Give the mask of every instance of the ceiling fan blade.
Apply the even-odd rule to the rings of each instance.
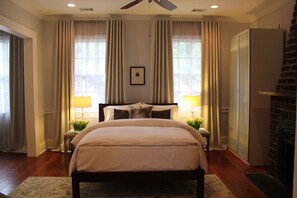
[[[122,7],[121,9],[127,9],[133,6],[134,6],[144,0],[134,0],[134,1]]]
[[[166,9],[170,11],[171,11],[177,8],[175,5],[170,2],[166,0],[154,0],[157,4]]]

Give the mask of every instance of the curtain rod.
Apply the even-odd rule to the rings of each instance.
[[[207,20],[218,20],[218,18],[213,17],[197,18],[185,17],[179,16],[159,15],[150,15],[152,16],[144,15],[109,15],[93,16],[87,15],[89,16],[83,16],[65,15],[56,15],[52,16],[49,16],[44,19],[47,20],[54,20],[67,19],[76,21],[99,20],[103,21],[111,19],[115,19],[130,20],[149,20],[147,21],[158,19],[158,18],[163,19],[169,19],[175,21],[199,21],[199,22]]]

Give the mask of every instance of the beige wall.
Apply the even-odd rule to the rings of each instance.
[[[43,38],[42,42],[43,44],[42,48],[43,56],[43,62],[44,90],[43,94],[44,98],[44,110],[43,114],[45,119],[44,124],[46,144],[48,148],[49,147],[53,146],[54,142],[53,123],[54,99],[54,97],[53,99],[55,89],[54,84],[54,77],[53,75],[55,67],[55,46],[56,22],[54,21],[45,21],[43,25]]]
[[[138,101],[146,102],[150,101],[149,89],[150,91],[150,53],[150,49],[151,51],[150,44],[151,40],[150,33],[150,24],[149,20],[125,20],[125,35],[126,69],[126,98],[127,102],[140,102]],[[130,66],[145,66],[145,85],[130,85]]]
[[[254,28],[279,28],[284,30],[289,33],[289,29],[291,24],[291,20],[293,15],[293,11],[295,3],[295,2],[296,1],[292,0],[290,2],[278,9],[258,19],[250,25]]]

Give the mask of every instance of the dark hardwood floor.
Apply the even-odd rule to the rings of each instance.
[[[28,157],[24,154],[16,154],[0,153],[0,192],[6,195],[10,192],[29,176],[68,176],[68,168],[70,157],[68,153],[65,161],[64,154],[50,151],[47,151],[38,157]],[[261,172],[262,173],[266,172],[266,167],[249,167],[238,158],[234,154],[227,150],[222,151],[210,151],[209,161],[208,174],[216,174],[236,197],[243,198],[251,198],[249,197],[258,198],[265,197],[247,178],[244,174],[249,173]]]

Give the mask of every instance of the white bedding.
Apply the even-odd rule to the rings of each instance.
[[[72,142],[76,147],[70,163],[69,174],[76,169],[83,172],[96,172],[119,171],[145,171],[168,170],[194,170],[199,166],[207,172],[207,163],[205,155],[201,145],[206,145],[205,141],[200,134],[186,124],[177,121],[160,119],[132,119],[128,120],[117,120],[100,123],[91,127],[87,128],[76,136]]]

